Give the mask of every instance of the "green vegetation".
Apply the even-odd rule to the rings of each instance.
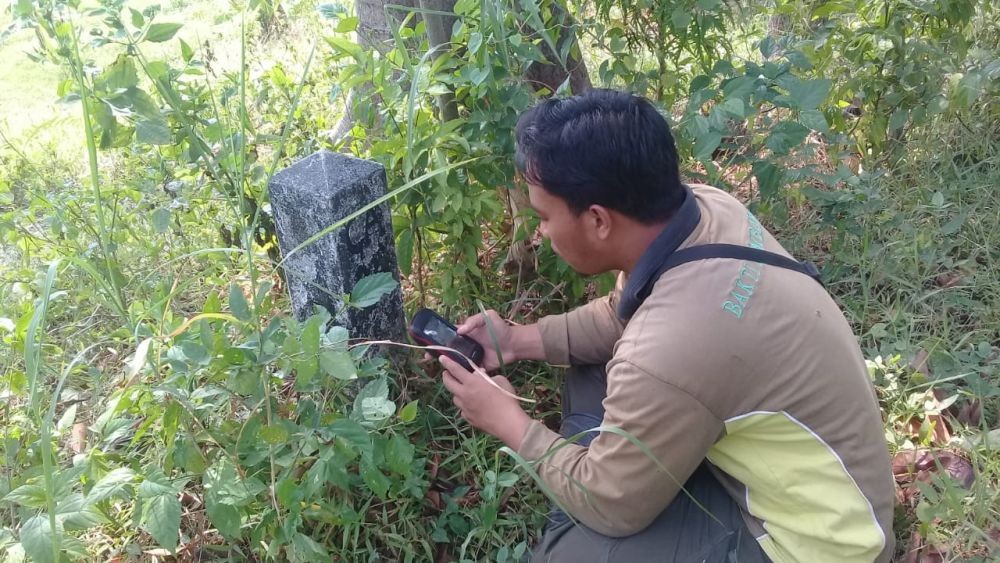
[[[507,560],[520,558],[543,524],[547,500],[521,465],[458,418],[445,391],[414,357],[396,364],[364,353],[368,348],[321,314],[300,323],[290,317],[268,208],[267,181],[274,171],[323,147],[379,161],[388,171],[406,308],[428,304],[458,317],[488,306],[519,322],[573,306],[607,289],[609,279],[577,277],[537,240],[512,164],[512,130],[518,114],[541,97],[588,80],[596,86],[624,87],[650,97],[671,117],[688,179],[717,185],[739,195],[795,254],[816,261],[860,338],[883,409],[900,490],[896,531],[899,561],[989,561],[1000,555],[1000,199],[1000,38],[993,4],[973,0],[777,2],[751,8],[716,0],[557,2],[550,0],[445,3],[446,11],[383,3],[375,15],[350,5],[271,0],[243,3],[16,0],[0,20],[0,54],[5,62],[0,105],[0,561],[136,560],[177,555],[180,559],[400,561]],[[532,364],[507,371],[521,393],[539,398],[534,417],[556,419],[556,372]],[[353,303],[374,302],[388,286],[370,282],[350,296]],[[435,29],[451,30],[450,43],[436,39]]]

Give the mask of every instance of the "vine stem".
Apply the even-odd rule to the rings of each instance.
[[[414,349],[433,350],[447,352],[454,352],[470,363],[474,367],[473,372],[481,377],[505,395],[516,400],[527,403],[536,403],[537,400],[521,397],[502,388],[486,373],[484,369],[469,358],[456,349],[445,346],[435,345],[426,346],[406,344],[397,342],[390,340],[380,340],[378,341],[362,341],[348,346],[348,350],[359,346],[374,345],[388,345]]]

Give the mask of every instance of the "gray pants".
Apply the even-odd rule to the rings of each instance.
[[[714,520],[682,492],[647,528],[636,534],[621,539],[605,536],[579,523],[574,523],[562,510],[554,509],[550,515],[542,537],[533,550],[531,562],[579,563],[598,562],[677,562],[766,563],[770,561],[745,526],[739,508],[710,471],[706,460],[690,477],[683,487],[719,521]],[[606,374],[603,366],[575,366],[566,375],[562,393],[563,417],[560,433],[568,437],[600,425],[604,414],[602,402],[606,394]],[[597,435],[592,433],[577,442],[587,446]]]

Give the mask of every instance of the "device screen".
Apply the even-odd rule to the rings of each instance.
[[[435,341],[447,346],[451,343],[453,339],[457,336],[457,332],[436,317],[432,317],[425,326],[423,332]]]

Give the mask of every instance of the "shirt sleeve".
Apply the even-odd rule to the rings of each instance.
[[[622,334],[624,327],[615,310],[620,292],[624,282],[624,277],[620,275],[615,290],[607,296],[590,302],[567,313],[544,317],[538,321],[547,363],[558,365],[577,365],[604,364],[611,360],[615,344]]]
[[[523,438],[519,453],[526,460],[537,462],[535,468],[544,484],[569,514],[597,532],[612,537],[621,537],[637,533],[646,527],[664,510],[680,491],[682,485],[704,459],[709,449],[722,434],[724,424],[700,402],[683,390],[650,375],[632,363],[621,359],[609,365],[608,386],[603,427],[618,430],[603,430],[588,448],[569,443],[537,421],[530,425]],[[622,434],[630,435],[641,447]]]

